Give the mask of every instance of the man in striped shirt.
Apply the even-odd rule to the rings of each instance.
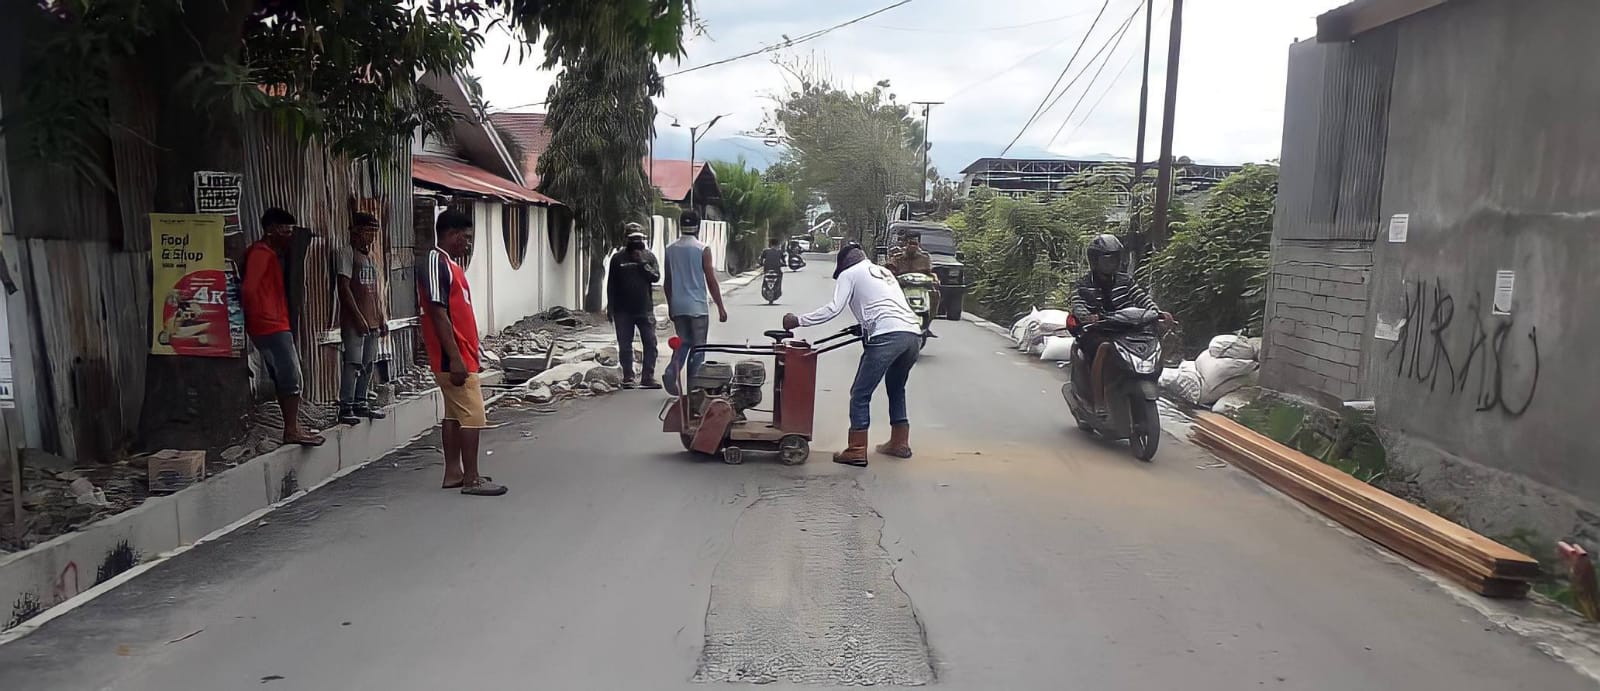
[[[1081,327],[1098,321],[1107,315],[1131,307],[1139,307],[1159,311],[1157,304],[1145,289],[1137,283],[1131,275],[1122,271],[1124,246],[1113,234],[1102,234],[1093,239],[1086,249],[1086,258],[1091,270],[1074,285],[1069,305],[1070,312]],[[1087,371],[1100,345],[1106,339],[1094,331],[1078,334],[1077,346],[1083,357],[1084,371]],[[1074,371],[1074,382],[1080,381],[1079,373]],[[1100,390],[1095,385],[1090,391]],[[1164,312],[1163,318],[1171,319]]]

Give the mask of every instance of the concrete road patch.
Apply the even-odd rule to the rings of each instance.
[[[730,549],[716,569],[706,619],[705,645],[695,681],[769,684],[779,682],[834,686],[857,685],[924,685],[936,679],[929,650],[910,598],[894,580],[894,562],[880,544],[883,518],[866,503],[863,490],[852,478],[825,476],[802,479],[780,487],[764,489],[739,518]]]

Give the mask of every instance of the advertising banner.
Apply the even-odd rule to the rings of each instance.
[[[230,329],[228,285],[224,252],[225,217],[217,214],[151,214],[152,250],[152,270],[153,354],[210,357],[232,357],[236,355]]]

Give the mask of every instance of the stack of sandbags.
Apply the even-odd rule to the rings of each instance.
[[[1066,327],[1068,311],[1053,309],[1041,310],[1035,307],[1029,314],[1022,317],[1012,326],[1011,337],[1018,351],[1038,355],[1042,353],[1046,338],[1054,336]]]
[[[1257,360],[1258,350],[1253,340],[1238,335],[1221,335],[1212,339],[1208,348],[1193,361],[1186,361],[1178,368],[1164,370],[1161,380],[1162,387],[1174,395],[1194,405],[1209,407],[1224,396],[1245,387],[1254,385],[1259,367]]]
[[[1234,335],[1223,335],[1213,338],[1207,350],[1195,359],[1195,369],[1200,378],[1201,392],[1198,401],[1200,405],[1210,406],[1223,396],[1246,386],[1254,385],[1259,367],[1256,347],[1246,338]]]

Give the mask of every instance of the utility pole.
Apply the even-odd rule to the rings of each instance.
[[[917,101],[912,105],[922,105],[924,113],[924,135],[922,145],[922,172],[920,188],[920,200],[924,202],[928,201],[930,185],[928,179],[931,123],[931,108],[936,105],[942,105],[944,102],[935,102]]]
[[[1181,43],[1183,0],[1173,0],[1170,38],[1169,43],[1160,163],[1159,163],[1153,228],[1150,234],[1152,249],[1159,242],[1165,242],[1168,234],[1168,207],[1170,203],[1172,184],[1172,154]]]
[[[728,114],[721,114],[702,124],[689,127],[691,142],[689,162],[689,187],[687,199],[689,210],[694,211],[694,195],[695,185],[697,181],[695,161],[696,146],[698,141],[723,117]],[[674,120],[673,127],[681,127],[680,123]]]
[[[1142,182],[1145,166],[1145,146],[1147,134],[1150,59],[1153,39],[1153,18],[1154,0],[1147,0],[1145,12],[1146,16],[1145,39],[1137,132],[1136,153],[1132,180],[1129,187],[1130,220],[1129,239],[1133,250],[1130,254],[1130,271],[1135,270],[1143,258],[1143,250],[1144,244],[1141,225],[1141,211],[1137,198],[1138,187]]]

